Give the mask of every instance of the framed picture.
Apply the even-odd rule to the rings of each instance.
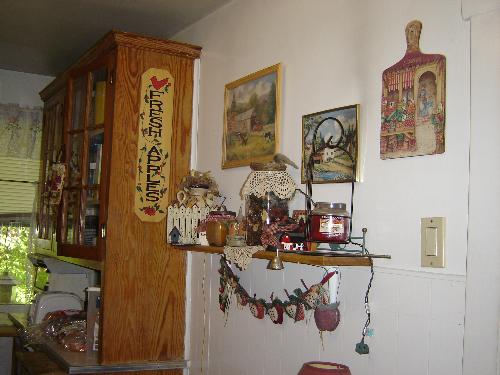
[[[249,75],[225,85],[223,147],[222,169],[249,165],[253,162],[263,162],[270,161],[275,153],[279,150],[280,101],[281,83],[281,64],[277,64]]]
[[[305,224],[307,221],[307,210],[293,210],[292,218],[298,223],[300,223]]]
[[[358,144],[359,110],[359,105],[357,104],[304,115],[302,119],[302,160],[301,177],[302,183],[306,183],[306,169],[309,162],[312,167],[313,177],[312,183],[334,183],[359,181]],[[314,143],[315,153],[310,161]]]

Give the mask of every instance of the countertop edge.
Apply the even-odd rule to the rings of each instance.
[[[80,357],[92,361],[93,356],[97,357],[97,352],[87,353],[70,352],[58,347],[58,344],[47,339],[46,341],[41,344],[42,350],[65,371],[69,374],[80,374],[103,373],[124,372],[147,371],[153,371],[177,369],[181,369],[188,368],[190,363],[189,360],[180,359],[176,360],[156,361],[146,361],[125,363],[109,364],[98,364],[96,358],[95,363],[90,363],[80,364],[72,362],[65,357],[69,356]],[[9,318],[19,330],[27,327],[27,323],[26,314],[8,313]]]
[[[62,368],[70,374],[87,374],[102,373],[125,372],[148,371],[153,371],[177,369],[183,369],[188,367],[190,361],[184,360],[174,360],[170,361],[162,361],[140,362],[119,364],[87,366],[66,367]]]

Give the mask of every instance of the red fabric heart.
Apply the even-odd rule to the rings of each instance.
[[[167,84],[168,84],[168,78],[166,78],[162,80],[158,80],[156,76],[154,76],[151,78],[151,82],[154,88],[157,90],[161,89],[161,88]]]

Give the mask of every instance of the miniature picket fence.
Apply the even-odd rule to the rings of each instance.
[[[180,238],[178,242],[180,244],[200,244],[197,228],[201,221],[205,219],[208,215],[210,208],[206,207],[198,208],[196,205],[190,208],[188,208],[183,205],[178,206],[176,204],[168,206],[167,227],[167,241],[171,244],[171,239],[170,234],[174,227],[176,227],[180,233]]]

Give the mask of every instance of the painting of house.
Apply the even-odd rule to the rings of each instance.
[[[309,165],[312,169],[313,183],[344,182],[348,182],[359,178],[358,150],[358,141],[359,105],[352,105],[306,115],[302,116],[302,182],[306,182],[306,171]]]
[[[321,155],[321,160],[325,163],[333,161],[335,158],[335,150],[333,149],[326,148],[322,150]]]

